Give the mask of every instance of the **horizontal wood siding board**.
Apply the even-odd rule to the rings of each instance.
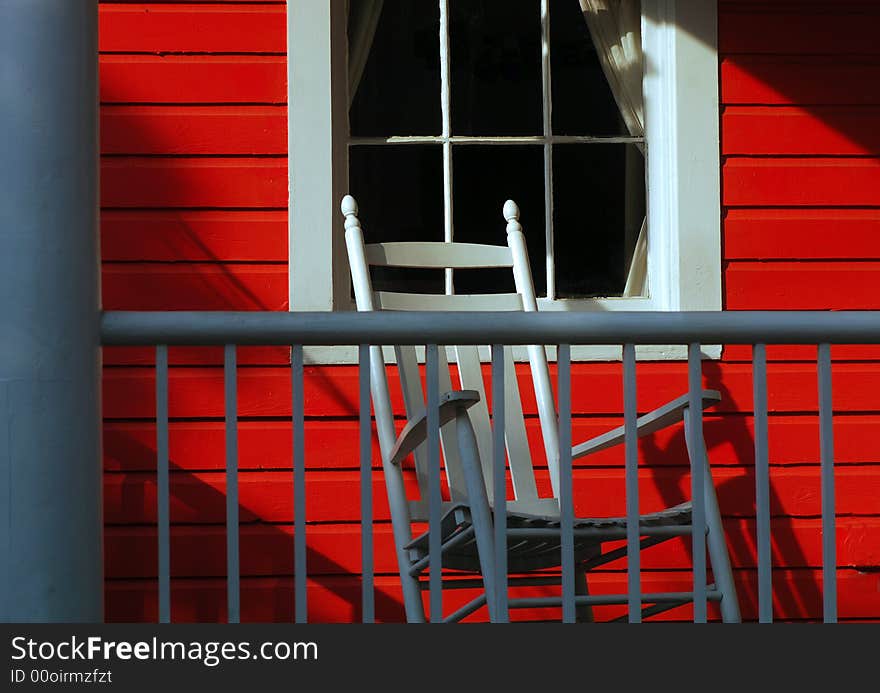
[[[169,365],[174,366],[182,365],[193,366],[222,366],[224,358],[224,347],[196,347],[169,347],[168,352]],[[262,347],[240,346],[237,350],[237,361],[240,366],[271,366],[290,365],[290,349],[282,346],[270,346]],[[102,352],[102,361],[104,366],[155,366],[155,347],[103,347]]]
[[[880,19],[880,9],[874,4],[851,5],[845,2],[780,5],[766,2],[761,9],[751,5],[736,7],[723,5],[718,27],[718,49],[721,54],[741,53],[748,54],[790,54],[865,55],[880,54],[880,44],[877,40],[876,28]]]
[[[150,0],[150,2],[144,2],[144,0],[98,0],[99,6],[128,5],[142,5],[157,6],[181,4],[196,5],[223,4],[246,5],[277,5],[281,6],[285,5],[286,0]]]
[[[744,261],[725,263],[724,280],[726,286],[725,307],[730,310],[880,310],[880,294],[877,290],[880,280],[880,262],[780,262],[768,263]]]
[[[224,452],[223,423],[214,421],[174,421],[170,427],[172,467],[174,471],[214,470],[223,468]],[[358,422],[350,420],[319,419],[305,421],[306,469],[353,469],[358,458]],[[291,426],[287,421],[240,421],[239,426],[239,466],[243,469],[291,469]],[[149,471],[155,469],[155,425],[151,422],[108,422],[104,428],[104,460],[107,471]],[[747,456],[739,460],[735,455],[747,452],[750,424],[743,421],[728,421],[722,418],[706,420],[707,440],[710,447],[720,445],[726,449],[720,460],[713,457],[715,463],[748,463]],[[650,445],[643,446],[642,465],[686,465],[683,430],[678,426],[657,434]],[[573,437],[580,442],[622,424],[619,417],[573,419]],[[620,466],[622,453],[620,448],[600,452],[577,461],[575,466]],[[531,417],[526,423],[530,446],[536,466],[545,467],[539,421]],[[373,445],[373,463],[378,466],[382,457],[375,439]],[[809,420],[798,431],[811,430]],[[737,434],[733,440],[728,437],[731,432]],[[802,462],[812,458],[804,457],[797,460]]]
[[[148,53],[157,52],[248,53],[284,53],[286,49],[286,14],[284,5],[165,5],[152,3],[132,4],[121,5],[102,4],[99,8],[99,50],[106,52]]]
[[[358,386],[356,366],[307,366],[304,383],[306,415],[320,417],[358,417]],[[224,417],[222,368],[172,368],[169,379],[170,397],[170,416],[177,418]],[[154,418],[155,377],[151,368],[106,368],[103,380],[104,416],[109,419]],[[289,368],[240,368],[238,375],[239,412],[242,417],[289,417],[291,412]],[[572,373],[572,408],[575,415],[618,415],[622,413],[621,364],[611,362],[574,367]],[[768,368],[769,407],[771,412],[786,413],[817,412],[816,370],[813,363],[772,363]],[[834,367],[834,408],[840,412],[880,412],[880,363],[836,363]],[[722,400],[710,412],[750,412],[752,408],[751,364],[745,363],[724,363],[709,361],[703,363],[704,386],[721,390]],[[638,364],[638,410],[648,411],[683,394],[687,388],[686,363],[647,363]],[[536,413],[534,396],[526,387],[525,371],[518,369],[522,390],[524,411],[531,416]],[[393,407],[396,415],[404,415],[398,379],[389,377]]]
[[[275,265],[213,264],[127,264],[105,264],[102,268],[102,284],[103,306],[107,310],[286,310],[288,305],[288,280],[286,267]]]
[[[103,154],[127,155],[287,155],[287,108],[283,106],[148,106],[103,105],[100,112],[101,135],[101,150]]]
[[[171,528],[172,577],[221,577],[225,575],[225,526],[178,525]],[[245,576],[281,576],[293,574],[294,529],[292,524],[269,525],[241,525],[241,573]],[[306,539],[310,575],[355,575],[360,573],[360,526],[355,524],[310,525]],[[157,532],[153,526],[122,527],[112,525],[105,532],[106,578],[151,578],[157,576],[156,550]],[[822,568],[822,532],[820,519],[781,518],[774,523],[777,531],[775,568]],[[839,568],[877,565],[880,560],[880,518],[839,518],[836,530]],[[756,524],[752,519],[729,519],[724,522],[734,568],[757,568],[757,558],[754,547]],[[690,539],[678,538],[644,554],[641,565],[643,570],[686,569],[691,566]],[[391,526],[385,523],[374,526],[375,572],[393,574],[397,569]],[[604,570],[626,570],[626,559],[621,559],[603,566]]]
[[[361,580],[359,576],[340,577],[329,576],[309,579],[308,584],[309,622],[358,622],[360,618]],[[172,622],[224,622],[226,618],[226,579],[172,579]],[[294,615],[294,585],[292,577],[242,579],[242,620],[246,622],[292,622]],[[774,585],[782,585],[776,596],[775,615],[778,619],[822,619],[822,574],[816,570],[787,570],[774,572]],[[157,581],[143,580],[111,580],[106,583],[106,620],[122,622],[157,620]],[[839,612],[842,619],[880,617],[880,596],[876,574],[841,568],[837,573],[839,589]],[[398,577],[381,575],[376,578],[376,614],[379,621],[405,622]],[[692,590],[692,575],[688,570],[643,574],[642,585],[645,592]],[[734,576],[745,620],[757,620],[757,576],[754,570],[738,570]],[[626,575],[618,572],[589,574],[590,594],[626,593]],[[478,596],[479,589],[444,590],[444,606],[451,610]],[[512,609],[512,620],[560,619],[557,609]],[[682,607],[661,615],[663,620],[693,620],[692,607]],[[615,618],[623,613],[625,607],[595,607],[596,620]],[[521,588],[515,591],[515,596],[546,596],[554,593],[552,588]],[[467,620],[486,621],[484,608]],[[716,605],[710,603],[709,614],[715,621],[719,618]]]
[[[282,56],[156,56],[134,55],[101,55],[99,62],[100,84],[100,99],[102,103],[213,104],[285,104],[287,99],[286,82],[286,58]]]
[[[798,206],[820,207],[847,206],[880,206],[880,158],[846,159],[826,157],[810,158],[728,158],[723,165],[723,204],[730,207],[743,206],[762,206],[787,207]]]
[[[101,252],[103,261],[226,262],[288,262],[287,211],[217,211],[144,209],[138,210],[105,210],[101,216]]]
[[[880,105],[880,92],[874,86],[880,78],[880,57],[798,56],[737,56],[721,57],[721,104],[828,105]]]
[[[106,208],[286,208],[288,197],[287,158],[141,158],[137,157],[105,158],[101,162],[101,205]]]
[[[859,156],[880,154],[880,130],[876,126],[880,118],[880,107],[830,106],[797,107],[781,106],[770,107],[742,106],[727,106],[722,113],[722,154],[752,156],[779,155],[815,156],[820,155]]]
[[[796,260],[845,259],[857,260],[880,259],[880,209],[833,209],[794,208],[776,209],[746,208],[731,208],[725,211],[723,222],[723,257],[728,260]]]
[[[178,523],[216,524],[225,522],[226,480],[223,471],[171,474],[171,519]],[[289,523],[293,521],[292,477],[289,471],[243,471],[239,473],[240,522]],[[307,476],[308,497],[306,513],[308,522],[358,522],[360,518],[360,474],[356,471],[311,471]],[[156,522],[155,474],[146,473],[104,474],[104,514],[106,524],[151,524]],[[776,516],[816,517],[821,514],[820,471],[818,465],[778,467],[772,473],[771,512]],[[589,468],[573,470],[575,512],[581,516],[619,516],[625,514],[622,469]],[[880,468],[876,465],[841,466],[836,469],[837,509],[838,514],[873,515],[878,511],[877,500],[880,489]],[[664,468],[639,471],[640,503],[644,513],[680,504],[690,496],[690,476],[687,467]],[[754,517],[755,477],[747,468],[715,467],[713,474],[722,513],[729,517]],[[390,520],[385,487],[381,472],[374,472],[372,482],[375,519]],[[550,484],[546,473],[536,474],[539,494],[550,496]],[[409,492],[417,497],[415,474],[406,474]]]
[[[225,444],[223,421],[172,421],[170,425],[170,454],[173,473],[220,470],[225,468]],[[354,419],[338,420],[319,418],[305,421],[306,459],[307,470],[350,470],[356,466],[359,452],[358,423]],[[104,469],[109,473],[154,472],[156,467],[156,431],[154,422],[112,422],[104,424]],[[245,420],[239,422],[239,468],[249,470],[290,470],[292,433],[289,420]],[[819,422],[817,414],[771,415],[769,419],[769,461],[775,465],[817,464],[819,460]],[[718,466],[752,467],[754,458],[754,427],[751,415],[723,415],[707,414],[704,419],[704,433],[711,463]],[[834,419],[835,459],[839,464],[880,462],[880,414],[838,414]],[[671,427],[642,440],[639,447],[639,464],[644,467],[681,466],[686,460],[682,426]],[[622,417],[603,416],[573,418],[572,439],[577,442],[589,439],[621,424]],[[576,468],[597,467],[621,468],[623,464],[623,445],[575,460]],[[537,467],[546,467],[539,424],[532,416],[526,423],[529,445]],[[374,438],[372,452],[373,466],[378,469],[381,458],[377,442]]]

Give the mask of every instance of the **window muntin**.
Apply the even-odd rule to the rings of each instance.
[[[643,138],[629,136],[590,40],[590,31],[573,0],[532,0],[514,3],[500,0],[385,0],[370,53],[352,98],[349,189],[361,202],[361,217],[370,240],[450,240],[503,243],[502,202],[513,197],[522,209],[537,293],[550,299],[621,295],[646,205]],[[456,277],[455,291],[490,291],[496,286],[491,276]],[[370,0],[351,0],[350,16],[356,16]],[[427,150],[417,155],[384,152],[386,148]],[[438,177],[435,157],[426,152],[432,149],[442,153],[442,174]],[[393,160],[423,162],[415,168],[394,167]],[[414,86],[393,98],[401,84]],[[453,290],[448,278],[443,288]],[[428,52],[437,49],[435,61]]]

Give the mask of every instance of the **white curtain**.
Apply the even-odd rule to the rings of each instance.
[[[349,107],[352,102],[359,86],[370,51],[383,7],[384,0],[353,0],[348,26],[349,48],[348,64],[349,86]]]
[[[641,41],[641,0],[579,0],[591,37],[607,80],[630,136],[644,136],[644,101],[642,87],[644,64]],[[647,256],[646,219],[641,205],[644,177],[631,175],[632,170],[642,171],[643,162],[635,162],[634,157],[644,157],[644,147],[638,153],[628,147],[627,160],[626,229],[640,228],[634,241],[627,238],[626,249],[634,248],[627,274],[624,296],[638,296],[645,294],[647,275]],[[641,219],[634,219],[633,215],[639,215]]]

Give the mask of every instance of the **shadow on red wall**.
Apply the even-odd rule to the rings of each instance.
[[[871,3],[843,3],[830,10],[825,3],[746,5],[721,1],[722,101],[727,106],[796,106],[800,114],[789,114],[807,133],[794,138],[781,121],[778,139],[758,130],[729,144],[729,152],[743,160],[732,166],[724,159],[724,201],[729,207],[802,209],[875,208],[880,202],[879,167],[872,157],[880,151],[875,109],[880,103],[874,86],[880,76],[880,60],[873,30],[880,11]],[[159,233],[169,244],[151,257],[121,259],[107,265],[104,275],[105,306],[116,309],[286,310],[288,270],[275,251],[243,261],[217,251],[217,244],[193,218],[224,206],[222,174],[200,174],[211,167],[211,157],[177,158],[178,152],[168,152],[167,165],[135,156],[112,157],[103,171],[105,204],[124,221],[128,212],[161,206],[172,230]],[[246,590],[242,600],[246,614],[252,599],[254,614],[280,621],[293,619],[291,533],[242,503],[240,514],[260,530],[262,545],[271,549],[258,598]],[[174,572],[175,612],[188,620],[222,620],[226,614],[221,572],[212,567],[194,576]],[[735,453],[744,474],[719,484],[718,491],[723,512],[753,517],[754,503],[744,508],[741,498],[754,498],[754,453],[745,416],[731,415],[724,419],[725,433],[738,442]],[[132,588],[108,591],[108,619],[155,619],[155,562],[131,559],[142,571],[110,580]],[[227,211],[281,211],[286,203],[286,181],[280,186],[265,166],[236,167],[238,153],[220,162],[241,179],[245,195]],[[361,590],[358,579],[340,580],[351,569],[310,548],[308,564],[323,566],[322,574],[310,578],[354,620],[359,619]],[[777,610],[787,618],[817,618],[822,591],[816,578],[796,581],[777,580],[773,587]],[[774,566],[812,567],[789,516],[774,517]],[[185,505],[226,507],[223,491],[202,483],[187,465],[172,462],[173,478],[187,477],[191,483],[175,486],[175,502]],[[351,417],[356,417],[358,407],[332,377],[317,369],[310,373],[313,385]],[[241,349],[242,367],[257,365],[284,368],[290,363],[286,349]],[[651,470],[676,449],[683,449],[682,434],[661,445],[653,437],[641,440],[642,457]],[[110,369],[152,366],[150,350],[107,350]],[[206,349],[173,355],[172,365],[218,366],[223,362],[219,350]],[[210,565],[226,568],[217,548],[207,552],[197,539],[173,540],[172,566],[182,550],[205,556]],[[679,475],[656,475],[656,488],[668,506],[681,502],[680,486],[686,470],[681,466]],[[141,469],[155,468],[155,449],[131,438],[120,449]],[[404,614],[395,588],[377,590],[377,611],[387,619],[400,620]],[[755,559],[753,537],[740,534],[731,537],[735,565],[752,565]],[[724,363],[704,363],[706,386],[719,390],[725,399],[734,399],[725,383]],[[144,504],[142,476],[135,475],[124,496],[133,504]],[[757,600],[753,580],[743,578],[741,600],[752,615]],[[323,612],[321,597],[310,601],[310,619],[335,618],[339,612]],[[190,585],[211,590],[205,599],[193,596]],[[771,486],[771,507],[783,505]],[[268,156],[263,152],[249,152],[248,162]],[[163,152],[163,141],[154,141],[147,149]],[[789,260],[798,260],[798,249],[795,237]],[[150,143],[150,132],[140,132],[137,140]],[[862,307],[876,307],[870,293]]]

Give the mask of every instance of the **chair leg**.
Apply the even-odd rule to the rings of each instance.
[[[427,621],[422,594],[421,586],[417,578],[408,574],[408,571],[402,569],[400,576],[404,598],[404,603],[407,623],[426,623]]]
[[[704,443],[701,456],[705,467],[703,492],[706,516],[708,551],[715,585],[722,596],[720,607],[723,623],[741,623],[741,617],[720,510],[708,460],[708,454]],[[686,444],[689,457],[693,459],[693,443],[691,433],[690,411],[686,409],[684,419]]]
[[[582,565],[576,567],[575,574],[575,594],[578,596],[589,596],[588,586],[586,577],[586,573]],[[594,619],[592,606],[588,604],[576,606],[576,623],[593,623]]]
[[[410,561],[408,553],[403,547],[412,539],[410,529],[410,515],[408,506],[406,501],[403,478],[399,468],[383,463],[388,501],[392,519],[392,524],[407,623],[424,623],[426,619],[425,611],[420,586],[417,578],[409,574]]]
[[[397,528],[402,527],[402,521],[397,524],[393,524],[394,530],[394,538],[397,548],[397,557],[407,623],[426,623],[426,617],[421,587],[417,577],[409,574],[410,560],[407,552],[403,547],[412,538]],[[406,521],[409,522],[408,511],[404,507]],[[392,517],[395,510],[395,504],[391,501]]]
[[[707,539],[710,561],[715,584],[722,596],[720,607],[723,623],[741,623],[741,618],[736,590],[732,572],[727,544],[713,483],[707,471],[705,478],[704,492],[706,501],[707,521],[708,530]]]
[[[495,548],[492,516],[488,501],[485,483],[481,468],[477,442],[473,427],[465,410],[460,410],[457,414],[457,424],[456,428],[468,498],[468,503],[476,540],[479,560],[486,595],[490,621],[495,623],[500,616],[497,612],[495,596]]]

